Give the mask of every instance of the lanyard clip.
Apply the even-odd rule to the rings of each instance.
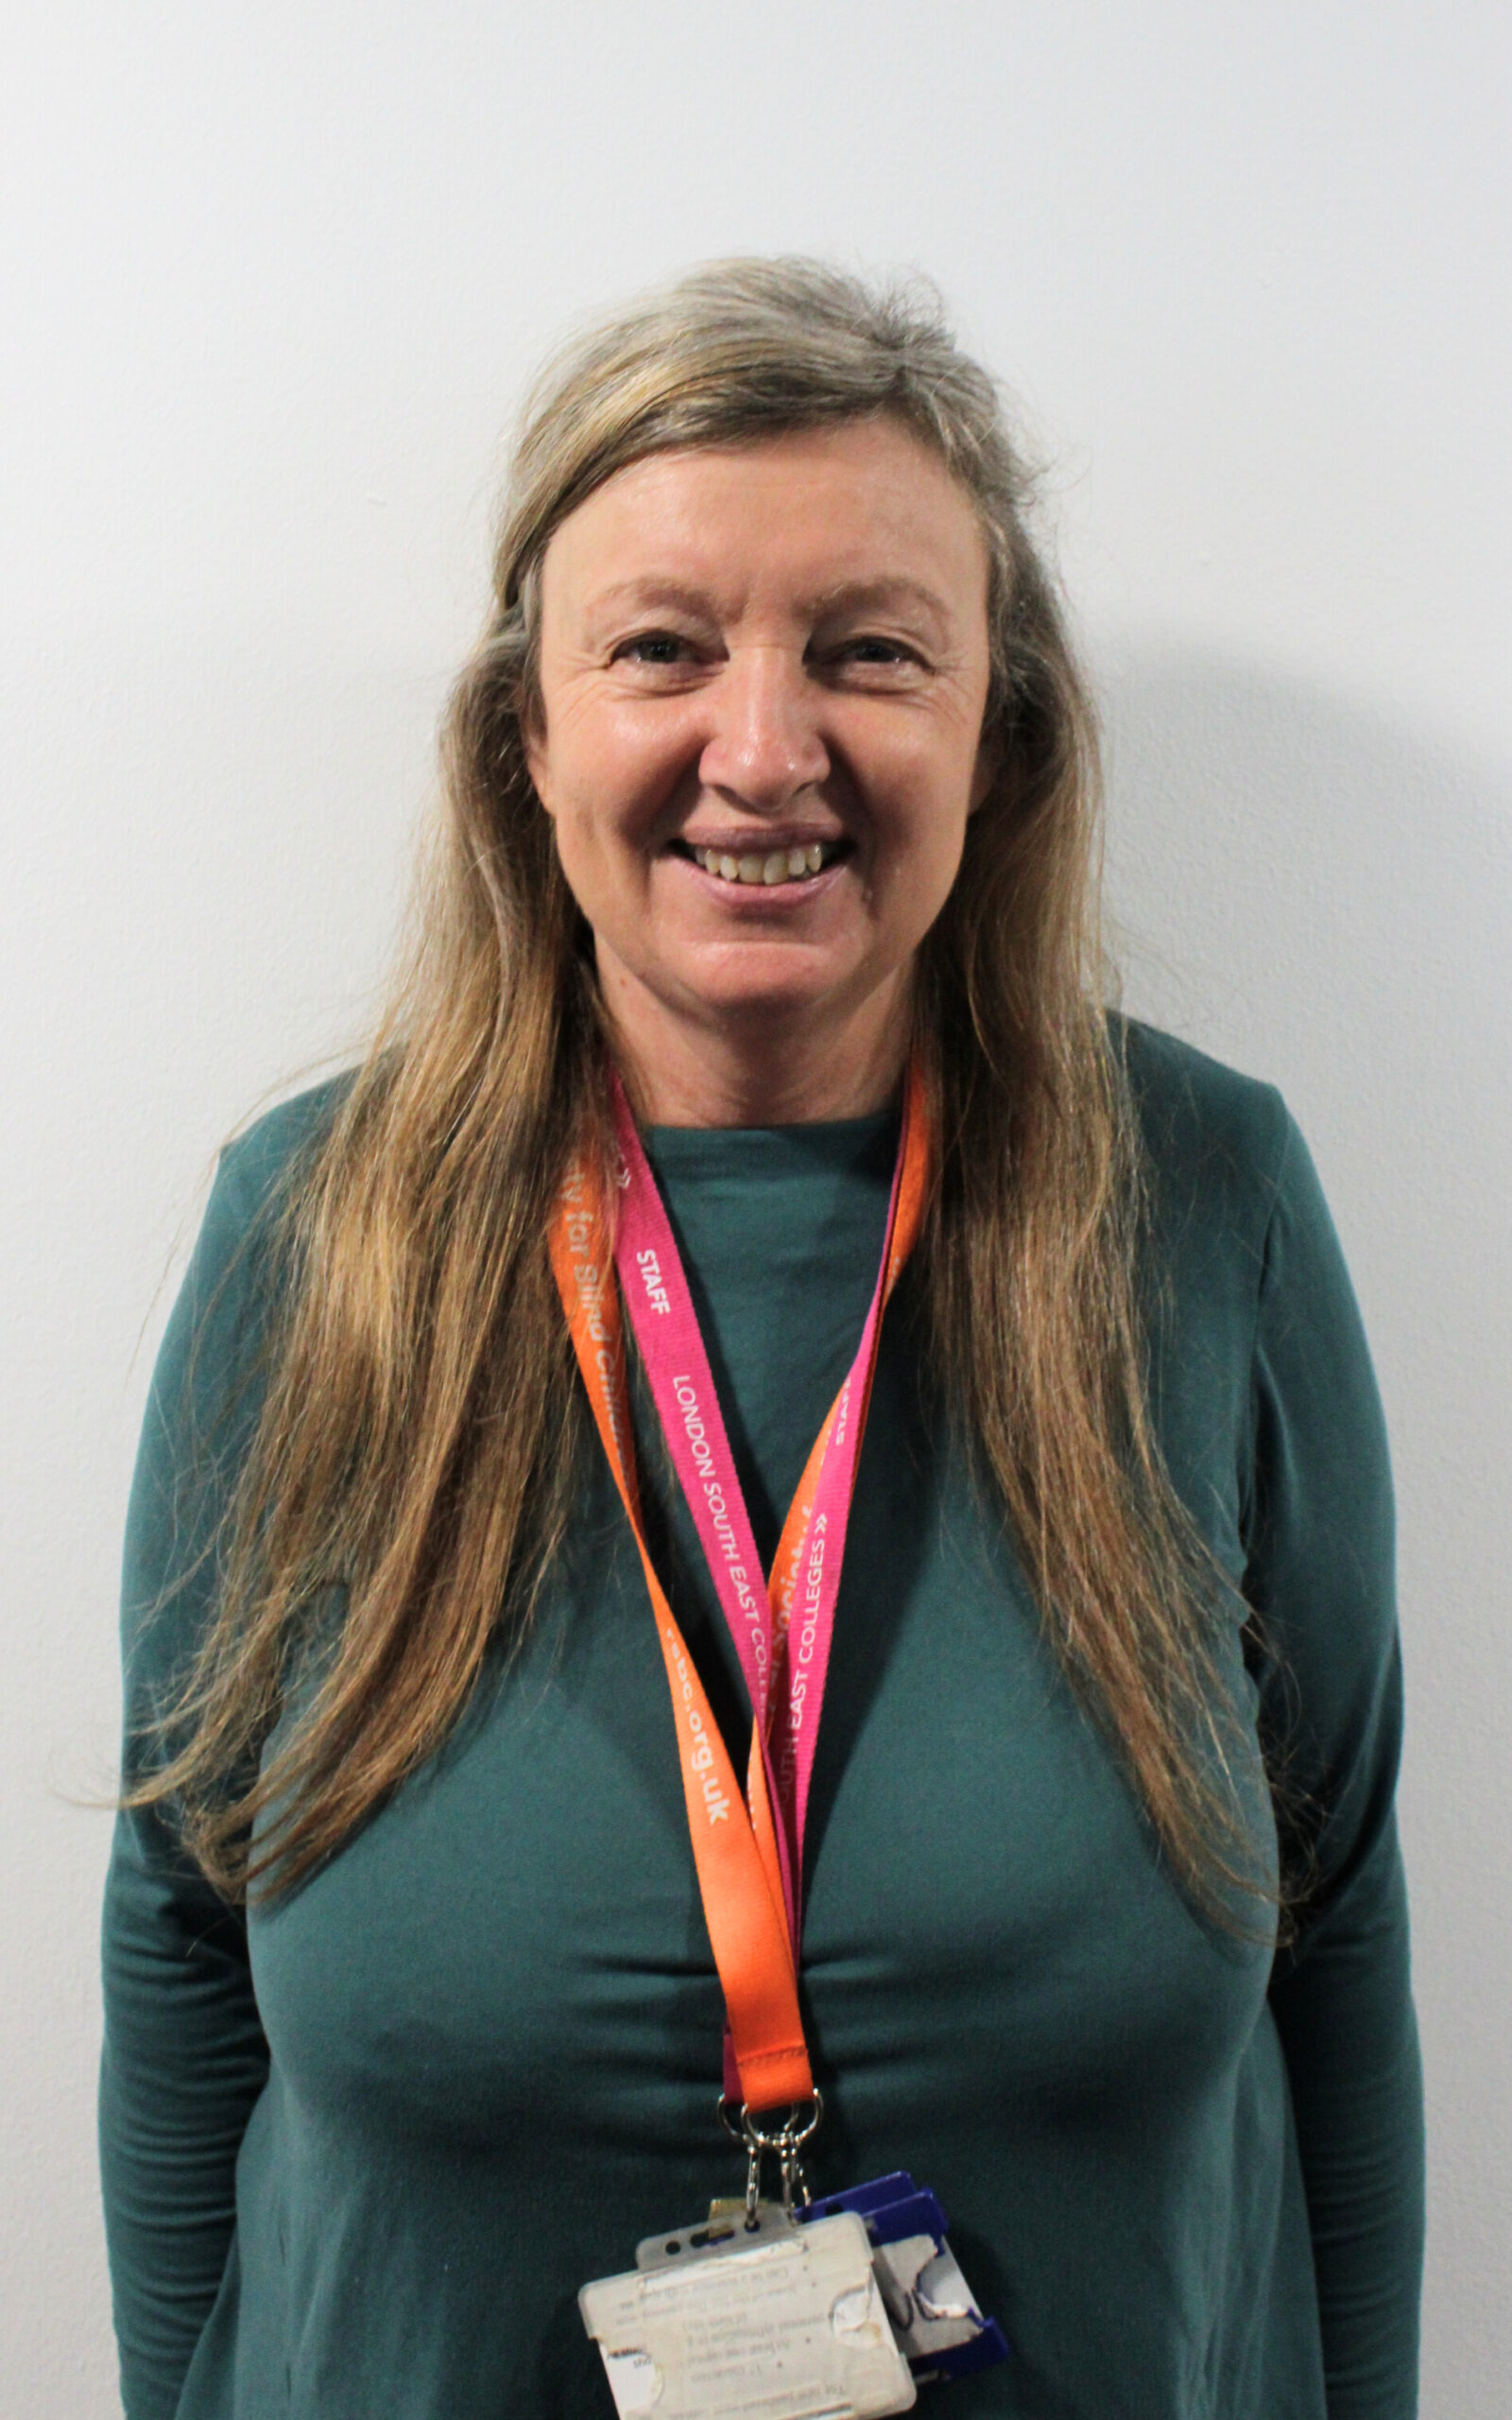
[[[801,2166],[800,2148],[817,2129],[823,2115],[822,2096],[816,2090],[809,2100],[792,2104],[782,2126],[773,2127],[743,2103],[737,2109],[721,2096],[718,2115],[728,2134],[747,2151],[745,2227],[754,2233],[759,2223],[762,2174],[765,2155],[774,2154],[778,2161],[783,2209],[791,2216],[796,2206],[807,2208],[811,2198]]]

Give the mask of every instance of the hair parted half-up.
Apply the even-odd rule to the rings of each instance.
[[[455,1725],[501,1625],[523,1628],[564,1528],[585,1423],[545,1243],[548,1215],[575,1145],[605,1150],[605,1035],[588,937],[527,772],[524,737],[535,706],[539,567],[554,528],[625,464],[671,448],[733,443],[885,412],[945,462],[975,507],[988,549],[994,786],[969,823],[960,876],[919,955],[915,1030],[938,1119],[939,1174],[918,1260],[934,1377],[1012,1529],[1064,1669],[1120,1751],[1160,1844],[1199,1903],[1215,1911],[1267,1889],[1228,1779],[1231,1727],[1211,1645],[1219,1584],[1162,1470],[1145,1403],[1139,1297],[1140,1157],[1126,1085],[1104,1010],[1097,911],[1098,779],[1094,722],[1051,582],[1027,532],[1028,483],[991,378],[955,346],[933,289],[919,281],[883,290],[805,259],[712,263],[595,326],[552,362],[527,400],[504,505],[490,625],[455,687],[442,735],[444,817],[423,874],[413,952],[366,1057],[282,1202],[274,1243],[284,1275],[257,1427],[218,1542],[216,1616],[164,1730],[165,1755],[127,1792],[128,1804],[172,1803],[193,1853],[224,1893],[288,1889],[322,1862]],[[333,1579],[346,1583],[346,1614],[297,1719],[269,1738],[315,1606]]]

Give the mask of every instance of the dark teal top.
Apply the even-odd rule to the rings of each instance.
[[[887,1318],[855,1503],[809,1822],[802,1992],[826,2118],[810,2167],[820,2192],[903,2165],[940,2194],[965,2273],[1012,2345],[1003,2367],[923,2394],[950,2420],[1405,2420],[1413,2412],[1421,2231],[1420,2087],[1393,1799],[1401,1722],[1386,1443],[1355,1304],[1308,1154],[1276,1094],[1138,1027],[1130,1045],[1155,1178],[1153,1404],[1171,1473],[1212,1548],[1263,1619],[1263,1649],[1227,1635],[1226,1665],[1247,1717],[1269,1736],[1314,1847],[1314,1885],[1298,1942],[1282,1955],[1201,1922],[1172,1882],[1115,1759],[1061,1679],[1018,1564],[926,1391],[906,1277]],[[722,2013],[688,1842],[668,1695],[633,1545],[596,1447],[576,1526],[525,1653],[489,1680],[453,1740],[305,1889],[246,1921],[197,1878],[156,1816],[120,1820],[108,1889],[101,2133],[110,2246],[128,2420],[605,2420],[612,2400],[576,2307],[580,2283],[631,2264],[635,2242],[741,2187],[744,2171],[715,2122]],[[653,1131],[650,1150],[684,1253],[759,1540],[768,1554],[813,1436],[855,1346],[880,1251],[895,1134],[887,1118],[769,1132]],[[234,1469],[251,1413],[245,1374],[268,1280],[256,1225],[282,1164],[330,1101],[318,1093],[274,1113],[227,1152],[155,1377],[129,1517],[124,1594],[129,1724],[157,1703],[208,1612],[213,1556],[156,1619],[142,1612],[199,1554],[217,1498],[194,1475]],[[736,1664],[641,1401],[642,1466],[663,1573],[732,1739],[746,1731]]]

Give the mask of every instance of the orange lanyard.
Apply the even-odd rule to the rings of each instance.
[[[756,1703],[745,1792],[741,1791],[701,1682],[651,1560],[641,1514],[614,1257],[620,1227],[591,1163],[575,1162],[562,1187],[549,1235],[553,1267],[597,1427],[636,1541],[655,1616],[678,1735],[687,1816],[704,1911],[725,2001],[730,2048],[746,2107],[756,2113],[809,2100],[814,2089],[798,1997],[798,1903],[802,1825],[849,1508],[869,1401],[884,1309],[917,1238],[927,1191],[930,1144],[924,1088],[917,1067],[910,1068],[883,1265],[860,1351],[823,1424],[784,1524],[767,1586],[771,1632],[765,1704]],[[622,1191],[665,1221],[627,1107],[617,1091]],[[811,1669],[812,1628],[804,1626],[802,1668],[792,1651],[791,1620],[800,1579],[825,1565],[813,1589],[822,1615],[822,1655]],[[646,1332],[638,1327],[664,1428],[668,1424]],[[667,1229],[661,1252],[669,1277],[686,1290]],[[726,1605],[748,1681],[752,1675],[735,1616]],[[724,1576],[712,1558],[717,1594]]]

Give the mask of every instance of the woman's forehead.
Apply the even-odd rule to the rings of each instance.
[[[818,604],[847,592],[926,592],[956,612],[986,596],[987,548],[974,503],[935,451],[894,418],[882,415],[747,441],[667,450],[642,458],[611,475],[554,532],[542,565],[546,591],[565,608],[654,601],[658,592],[776,584]]]

